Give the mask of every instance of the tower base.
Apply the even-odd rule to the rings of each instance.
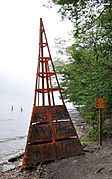
[[[32,116],[30,125],[29,130],[26,147],[23,162],[22,168],[25,168],[37,163],[42,162],[64,158],[67,158],[73,156],[78,155],[83,153],[83,150],[77,134],[74,127],[68,112],[65,106],[63,105],[59,105],[55,106],[44,106],[34,107],[32,114]]]

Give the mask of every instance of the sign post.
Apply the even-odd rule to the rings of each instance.
[[[104,98],[96,98],[96,108],[100,109],[99,110],[99,144],[102,145],[102,141],[103,129],[102,124],[103,126],[102,113],[102,109],[106,108],[106,99]]]
[[[102,125],[103,127],[102,114],[102,108],[100,108],[99,111],[99,144],[102,145],[102,140],[103,130]]]

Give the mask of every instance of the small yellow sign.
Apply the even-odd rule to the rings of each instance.
[[[102,109],[100,108],[106,108],[106,99],[104,98],[96,98],[96,108]]]

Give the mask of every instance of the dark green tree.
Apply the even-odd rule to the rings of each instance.
[[[61,84],[63,90],[64,96],[69,102],[73,102],[73,104],[79,105],[83,105],[80,110],[81,116],[92,126],[92,130],[90,132],[90,136],[97,138],[96,132],[97,134],[98,122],[98,111],[95,107],[95,97],[105,97],[107,101],[107,108],[104,112],[104,115],[106,127],[104,131],[104,135],[110,134],[109,132],[110,126],[108,125],[112,117],[112,1],[110,0],[52,0],[53,3],[60,5],[60,10],[58,11],[62,13],[62,18],[67,18],[71,20],[74,24],[73,35],[74,42],[71,46],[66,49],[66,53],[68,57],[68,59],[65,64],[60,61],[57,62],[57,69],[59,73],[60,73],[62,77]]]

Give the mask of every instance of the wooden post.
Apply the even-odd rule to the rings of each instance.
[[[103,131],[102,125],[103,123],[102,116],[102,109],[100,107],[99,112],[99,143],[101,147],[102,143],[102,139]]]
[[[99,109],[99,144],[102,145],[102,141],[103,131],[103,124],[102,113],[102,109],[106,108],[106,98],[96,98],[95,105],[97,106],[95,107]]]

